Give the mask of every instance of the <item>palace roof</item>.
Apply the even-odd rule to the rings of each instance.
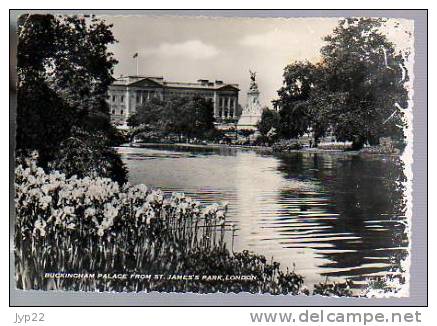
[[[121,76],[114,81],[113,86],[139,86],[144,82],[152,82],[159,85],[163,87],[174,88],[204,89],[216,90],[221,89],[227,87],[231,87],[239,90],[238,84],[225,83],[219,80],[211,81],[204,79],[199,79],[196,83],[190,82],[178,82],[166,81],[163,77],[143,76]]]

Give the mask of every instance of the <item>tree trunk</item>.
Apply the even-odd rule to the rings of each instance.
[[[317,148],[320,141],[320,137],[316,136],[314,136],[314,141],[312,145],[311,143],[311,147]]]
[[[378,137],[374,136],[370,136],[368,137],[369,143],[369,145],[374,146],[379,145],[379,141]]]
[[[355,136],[352,143],[352,150],[359,150],[363,148],[365,141],[365,139],[363,137],[359,136]]]

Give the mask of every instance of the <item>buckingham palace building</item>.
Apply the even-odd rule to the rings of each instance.
[[[124,125],[128,117],[135,113],[137,107],[138,107],[155,97],[162,100],[177,96],[198,96],[212,100],[214,109],[214,116],[218,122],[236,121],[241,113],[239,112],[238,97],[239,91],[238,84],[229,84],[219,80],[211,81],[204,79],[199,79],[196,83],[184,82],[173,82],[167,81],[162,77],[136,76],[125,76],[117,79],[109,88],[108,98],[110,109],[111,121],[115,124]]]

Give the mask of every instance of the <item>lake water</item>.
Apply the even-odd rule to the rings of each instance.
[[[394,264],[406,253],[407,241],[405,233],[404,203],[400,183],[405,180],[400,162],[398,158],[380,156],[362,157],[355,155],[300,152],[279,155],[265,154],[250,150],[226,148],[182,148],[174,146],[155,146],[148,148],[135,148],[123,147],[117,148],[129,170],[129,182],[134,183],[143,183],[154,188],[159,188],[166,192],[183,192],[204,203],[229,201],[228,221],[235,224],[237,228],[233,250],[249,250],[280,262],[282,267],[293,269],[305,277],[305,283],[312,284],[325,280],[327,276],[331,280],[350,278],[359,282],[369,275],[382,275],[390,271]]]

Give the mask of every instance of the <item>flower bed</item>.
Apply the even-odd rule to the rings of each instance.
[[[282,272],[276,262],[268,263],[265,258],[248,252],[232,253],[226,247],[226,231],[230,229],[225,220],[226,206],[215,204],[205,207],[182,194],[175,193],[167,199],[160,190],[152,190],[143,185],[125,185],[121,187],[115,182],[104,178],[68,178],[56,171],[48,173],[31,162],[29,167],[17,166],[16,171],[16,199],[15,259],[17,288],[23,289],[103,291],[175,291],[204,293],[215,292],[236,292],[245,291],[254,293],[297,294],[302,290],[303,278],[293,272]],[[164,275],[169,276],[158,279],[115,278],[47,278],[46,273],[68,273],[132,274]],[[171,279],[170,275],[219,275],[226,276],[252,275],[250,281],[233,278],[229,281],[205,279],[181,280]]]

